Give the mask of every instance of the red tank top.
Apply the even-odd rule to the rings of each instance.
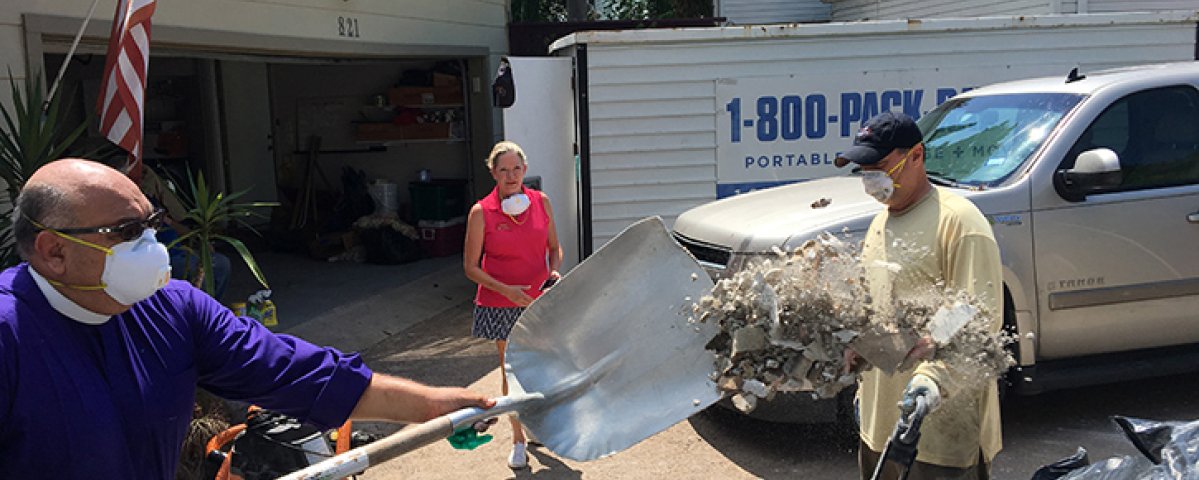
[[[549,277],[548,256],[548,238],[549,218],[545,209],[542,195],[539,191],[523,186],[523,193],[530,198],[530,206],[522,214],[511,217],[502,211],[500,199],[496,189],[478,202],[483,212],[485,225],[481,266],[484,271],[502,283],[510,285],[529,285],[525,293],[534,298],[541,296],[540,285]],[[517,307],[501,294],[480,285],[477,290],[476,304],[489,307]]]

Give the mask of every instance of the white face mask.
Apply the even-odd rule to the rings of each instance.
[[[105,287],[105,292],[118,302],[125,305],[131,305],[147,298],[166,285],[170,279],[171,268],[168,250],[163,244],[157,241],[155,229],[146,229],[140,238],[112,246],[112,255],[107,255],[104,269],[101,280]]]
[[[57,235],[85,246],[105,252],[105,264],[99,286],[87,286],[63,285],[67,287],[82,290],[102,290],[119,303],[125,305],[132,305],[147,298],[166,285],[170,279],[171,270],[168,250],[155,237],[155,230],[146,228],[140,237],[130,241],[122,242],[108,248],[51,230]]]
[[[531,203],[527,195],[519,193],[510,196],[502,200],[501,205],[503,212],[509,215],[519,215],[527,210]]]
[[[900,187],[892,179],[891,175],[898,171],[902,171],[905,166],[907,161],[912,157],[916,150],[914,146],[897,164],[885,172],[880,170],[862,171],[862,180],[865,191],[881,203],[887,203],[894,193],[895,189]]]
[[[894,192],[894,182],[886,172],[876,170],[862,172],[862,180],[865,192],[873,197],[880,203],[885,203],[890,199]]]

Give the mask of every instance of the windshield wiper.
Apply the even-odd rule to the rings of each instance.
[[[930,171],[925,171],[926,175],[931,182],[938,185],[973,190],[979,190],[983,189],[983,186],[979,185],[963,183],[947,177],[942,172]]]
[[[963,124],[957,125],[945,126],[937,129],[923,140],[926,145],[932,141],[946,135],[970,128],[974,127],[978,123],[973,123]]]
[[[926,174],[930,181],[938,185],[945,186],[956,186],[957,182],[946,177],[943,173],[934,171],[925,171]]]

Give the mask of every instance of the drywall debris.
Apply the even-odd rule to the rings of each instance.
[[[982,388],[1015,363],[1003,347],[1012,340],[1009,334],[992,334],[993,317],[976,298],[940,285],[929,285],[927,292],[876,304],[867,281],[867,271],[900,276],[904,261],[874,262],[865,267],[860,260],[860,245],[827,233],[788,253],[776,247],[758,262],[751,262],[732,276],[718,281],[712,291],[693,304],[691,321],[719,324],[721,330],[705,347],[717,354],[712,378],[741,411],[753,411],[760,399],[770,401],[778,391],[809,391],[819,397],[830,398],[856,381],[856,372],[868,366],[891,373],[904,367],[905,356],[923,335],[936,341],[935,359],[958,372],[964,383],[955,388]],[[858,362],[856,370],[845,364],[847,348],[852,348],[865,362]],[[909,255],[931,255],[927,246],[904,246]]]

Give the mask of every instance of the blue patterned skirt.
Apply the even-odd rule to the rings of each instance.
[[[490,307],[475,305],[473,315],[474,320],[471,333],[473,337],[494,340],[506,340],[520,315],[524,311],[524,307]]]

